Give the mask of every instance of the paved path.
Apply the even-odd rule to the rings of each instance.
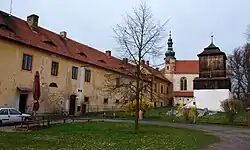
[[[164,126],[168,126],[181,128],[185,128],[198,130],[207,132],[213,135],[217,136],[222,140],[218,143],[216,143],[212,145],[207,149],[210,150],[250,150],[250,129],[239,128],[231,127],[220,126],[208,125],[185,124],[181,124],[164,122],[156,122],[144,121],[140,121],[141,124],[146,124]],[[129,120],[116,120],[104,119],[104,121],[111,122],[128,122],[132,123],[135,121]]]
[[[210,146],[207,150],[250,150],[250,129],[239,128],[227,127],[223,126],[205,125],[187,124],[183,124],[164,122],[158,122],[144,121],[140,121],[141,124],[155,125],[164,126],[168,126],[181,128],[185,128],[203,131],[207,132],[210,134],[217,136],[221,139],[221,141]],[[121,122],[134,123],[134,121],[132,120],[122,120],[102,119],[93,119],[93,121],[98,121],[103,120],[107,122]],[[0,131],[11,131],[15,128],[12,126],[3,126],[5,127],[0,127]],[[50,124],[61,123],[62,123],[62,121],[54,121]],[[75,122],[86,122],[83,120],[75,120]],[[68,121],[66,122],[70,122],[72,121]]]

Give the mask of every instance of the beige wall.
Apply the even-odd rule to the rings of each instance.
[[[198,74],[174,74],[173,79],[174,91],[180,91],[180,80],[182,77],[186,77],[187,79],[187,91],[193,91],[193,81],[195,77],[198,77]]]
[[[19,108],[19,96],[22,92],[18,91],[16,86],[20,86],[32,88],[34,75],[36,71],[40,71],[41,89],[42,94],[40,99],[41,103],[41,112],[48,111],[48,112],[55,111],[56,108],[53,106],[57,106],[63,107],[69,105],[67,100],[69,95],[74,93],[74,94],[78,95],[78,94],[76,89],[80,87],[80,69],[78,69],[78,80],[71,79],[71,74],[72,66],[80,67],[85,64],[80,62],[69,59],[64,58],[60,56],[52,54],[19,44],[1,39],[0,42],[0,59],[2,63],[0,66],[0,106],[7,106],[12,107]],[[102,84],[104,79],[104,75],[108,72],[103,69],[92,67],[85,67],[91,70],[91,82],[84,82],[84,91],[83,95],[88,96],[90,105],[104,105],[102,100],[109,96],[97,95],[97,87],[100,87]],[[33,56],[32,70],[30,71],[22,70],[22,62],[24,53],[28,54]],[[59,67],[58,76],[51,76],[51,64],[53,60],[59,63]],[[27,109],[28,112],[31,111],[32,105],[32,92],[24,92],[28,94]],[[49,87],[50,82],[55,82],[58,86],[58,88],[53,88]],[[80,105],[80,101],[84,96],[80,97],[78,96],[77,99],[76,105]],[[116,106],[113,98],[113,102],[109,99],[108,106],[112,105]]]

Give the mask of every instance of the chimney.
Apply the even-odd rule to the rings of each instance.
[[[39,16],[34,14],[31,15],[27,17],[27,22],[30,27],[37,27],[38,26],[38,22]]]
[[[158,66],[157,68],[156,66],[156,70],[159,70]]]
[[[123,58],[123,64],[126,65],[128,64],[128,58]]]
[[[67,32],[66,31],[62,31],[61,30],[60,35],[62,38],[66,38],[67,36]]]
[[[141,60],[141,63],[144,64],[145,64],[145,60]]]
[[[111,52],[112,51],[108,50],[104,53],[106,53],[106,55],[110,57],[111,56]]]
[[[146,63],[149,67],[149,60],[147,60]]]

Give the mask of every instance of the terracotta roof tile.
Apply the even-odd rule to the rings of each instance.
[[[108,56],[104,53],[88,46],[77,42],[68,38],[62,38],[60,35],[45,29],[39,26],[35,28],[35,32],[31,29],[27,22],[14,16],[9,17],[7,13],[0,11],[0,37],[15,41],[20,43],[38,48],[42,50],[57,54],[73,59],[89,64],[90,64],[117,72],[124,73],[124,66],[121,60],[112,56]],[[157,77],[168,81],[165,77],[158,75],[158,72],[153,71]]]
[[[174,91],[174,96],[177,97],[193,97],[193,91]]]
[[[199,72],[199,60],[176,60],[176,68],[175,73],[178,74],[198,74]]]

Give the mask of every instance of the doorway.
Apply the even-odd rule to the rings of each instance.
[[[27,112],[26,111],[26,106],[27,102],[28,94],[20,94],[19,99],[19,111],[23,113]]]
[[[71,95],[70,98],[70,102],[69,111],[69,115],[75,115],[75,111],[76,101],[76,95]]]

